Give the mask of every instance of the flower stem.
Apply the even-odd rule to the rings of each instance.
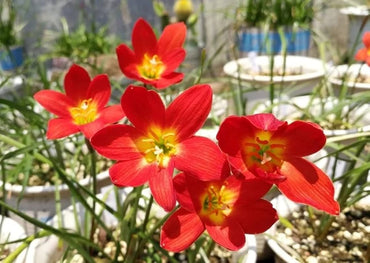
[[[96,196],[97,194],[97,183],[96,160],[96,153],[92,146],[91,147],[90,141],[86,138],[85,137],[85,142],[88,148],[90,156],[91,163],[90,164],[90,175],[92,179],[92,190],[94,195]],[[93,215],[91,219],[90,236],[90,240],[93,241],[94,234],[96,229],[96,223],[94,218]],[[94,199],[92,202],[92,211],[94,211],[95,213],[96,207],[96,203]]]
[[[11,253],[1,262],[5,263],[9,263],[14,262],[23,250],[29,246],[31,242],[38,238],[44,237],[50,235],[51,233],[45,230],[41,230],[41,231],[33,235],[27,237],[22,244],[21,244]]]

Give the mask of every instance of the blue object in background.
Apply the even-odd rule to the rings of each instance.
[[[13,70],[23,64],[23,47],[21,46],[16,46],[18,47],[10,48],[10,52],[4,49],[0,50],[0,63],[2,70],[7,71]]]
[[[298,29],[300,30],[294,31],[289,31],[285,33],[285,35],[287,42],[287,52],[290,53],[294,54],[295,53],[308,52],[310,46],[310,42],[311,34],[310,30]]]
[[[242,31],[239,36],[239,50],[244,53],[252,52],[256,52],[260,54],[270,53],[275,54],[281,52],[282,48],[282,41],[278,32],[274,31],[263,32],[257,28],[253,28]],[[287,45],[287,51],[289,54],[306,53],[309,51],[311,34],[309,30],[299,29],[295,31],[290,30],[285,32],[285,38]]]

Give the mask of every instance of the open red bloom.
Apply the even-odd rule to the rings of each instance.
[[[47,139],[58,139],[81,131],[87,139],[91,138],[94,133],[108,124],[116,122],[123,118],[124,114],[120,105],[106,106],[109,100],[111,93],[111,88],[107,75],[98,75],[92,80],[85,69],[77,65],[72,65],[65,77],[64,82],[65,94],[51,90],[43,90],[38,92],[34,95],[34,99],[42,105],[48,111],[59,117],[48,121]]]
[[[134,79],[153,86],[159,89],[164,88],[181,81],[183,78],[183,73],[174,72],[179,66],[185,58],[185,51],[182,47],[184,43],[186,34],[186,27],[184,23],[176,23],[166,26],[158,41],[153,30],[149,24],[143,19],[139,19],[134,26],[132,34],[132,42],[133,50],[124,44],[119,45],[116,50],[121,71],[129,78]]]
[[[280,191],[293,201],[310,205],[331,214],[339,214],[339,205],[334,199],[334,188],[332,183],[329,178],[325,173],[312,163],[302,157],[315,153],[325,145],[326,138],[321,128],[317,125],[313,123],[301,121],[295,121],[290,124],[278,120],[271,114],[256,114],[254,115],[241,117],[233,116],[228,117],[221,125],[220,129],[217,135],[220,148],[226,153],[230,155],[230,161],[234,167],[238,167],[244,174],[248,178],[255,176],[276,184]]]
[[[164,224],[161,231],[160,243],[162,247],[168,250],[176,252],[187,249],[206,229],[212,239],[220,245],[231,250],[238,250],[245,244],[245,234],[256,234],[266,231],[278,219],[276,211],[268,201],[260,199],[269,190],[271,185],[264,182],[256,178],[247,180],[242,179],[238,179],[234,176],[229,176],[222,180],[214,181],[200,181],[183,173],[178,175],[173,179],[180,208],[176,210]]]
[[[370,31],[366,32],[365,32],[363,36],[363,43],[365,47],[358,50],[356,54],[355,55],[355,59],[358,61],[366,62],[368,66],[369,65],[370,67]]]
[[[148,91],[144,87],[128,86],[121,99],[121,105],[127,117],[133,125],[114,125],[104,128],[94,135],[91,141],[94,148],[105,157],[119,161],[110,168],[110,176],[114,184],[118,186],[139,186],[149,181],[149,185],[154,198],[165,210],[172,210],[176,202],[172,179],[174,168],[184,171],[188,171],[204,180],[216,179],[221,177],[220,170],[224,163],[225,157],[216,144],[209,139],[203,137],[193,136],[196,131],[201,128],[207,117],[212,103],[212,89],[207,85],[197,85],[188,89],[178,96],[166,109],[159,95],[154,91]]]

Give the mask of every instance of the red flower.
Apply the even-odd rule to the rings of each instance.
[[[132,42],[133,50],[124,44],[119,45],[116,50],[121,71],[129,78],[134,79],[153,86],[159,89],[168,87],[169,85],[180,82],[183,78],[183,73],[173,72],[181,64],[185,57],[185,51],[182,47],[185,40],[186,32],[186,27],[184,23],[176,23],[166,26],[160,38],[157,40],[154,32],[150,25],[143,19],[139,19],[134,26],[132,34]]]
[[[334,199],[334,187],[328,176],[312,163],[306,160],[302,157],[315,153],[325,145],[326,138],[321,128],[317,124],[301,121],[296,121],[290,124],[278,120],[271,114],[257,114],[255,115],[241,117],[233,116],[229,117],[223,122],[217,135],[220,148],[226,153],[230,155],[230,162],[241,170],[247,178],[259,177],[271,183],[275,183],[282,193],[293,201],[310,205],[331,214],[339,214],[339,205]]]
[[[366,32],[365,32],[363,36],[363,43],[365,47],[357,51],[357,52],[355,55],[355,59],[358,61],[366,62],[368,66],[369,65],[370,67],[370,31]]]
[[[261,180],[257,179],[243,180],[238,179],[234,176],[229,176],[225,180],[213,181],[200,181],[181,173],[174,178],[174,183],[178,200],[180,207],[164,224],[161,231],[160,243],[162,247],[168,250],[176,252],[187,249],[206,229],[212,239],[220,245],[231,250],[238,250],[245,244],[245,233],[253,234],[265,232],[278,219],[276,211],[269,202],[260,198],[269,190],[271,185],[265,183]]]
[[[34,99],[50,112],[59,117],[49,120],[47,134],[47,139],[58,139],[81,131],[88,140],[97,131],[108,124],[116,122],[125,117],[120,105],[106,107],[111,94],[111,88],[107,75],[98,75],[91,81],[86,70],[77,65],[72,65],[64,79],[65,94],[51,90],[43,90],[38,92],[34,95]]]
[[[225,157],[216,144],[209,139],[192,135],[202,126],[210,111],[212,100],[212,89],[207,85],[197,85],[188,89],[176,98],[166,109],[159,95],[154,91],[149,91],[142,87],[129,86],[122,96],[121,103],[123,109],[133,126],[125,125],[114,125],[104,128],[94,135],[91,141],[93,146],[99,153],[108,158],[119,161],[110,168],[110,176],[114,184],[118,186],[139,186],[149,181],[149,186],[156,201],[166,210],[172,210],[176,202],[172,179],[174,168],[189,171],[205,180],[220,178],[220,168],[224,163]]]

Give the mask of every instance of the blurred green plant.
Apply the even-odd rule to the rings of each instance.
[[[18,44],[20,40],[18,38],[17,34],[20,29],[17,27],[16,22],[16,11],[13,5],[12,0],[4,0],[0,1],[0,48],[3,48],[8,49],[12,46]]]
[[[75,30],[71,31],[65,18],[61,18],[62,30],[60,35],[56,37],[54,46],[53,46],[49,56],[54,57],[67,57],[75,63],[88,63],[89,59],[97,57],[98,55],[105,54],[113,53],[117,42],[116,38],[108,35],[108,27],[102,27],[98,29],[94,26],[90,31],[84,24],[80,24]]]
[[[314,14],[313,4],[312,0],[247,0],[244,5],[240,6],[239,11],[242,21],[249,27],[259,27],[267,24],[270,29],[276,29],[281,26],[294,26],[307,27],[312,22]]]

